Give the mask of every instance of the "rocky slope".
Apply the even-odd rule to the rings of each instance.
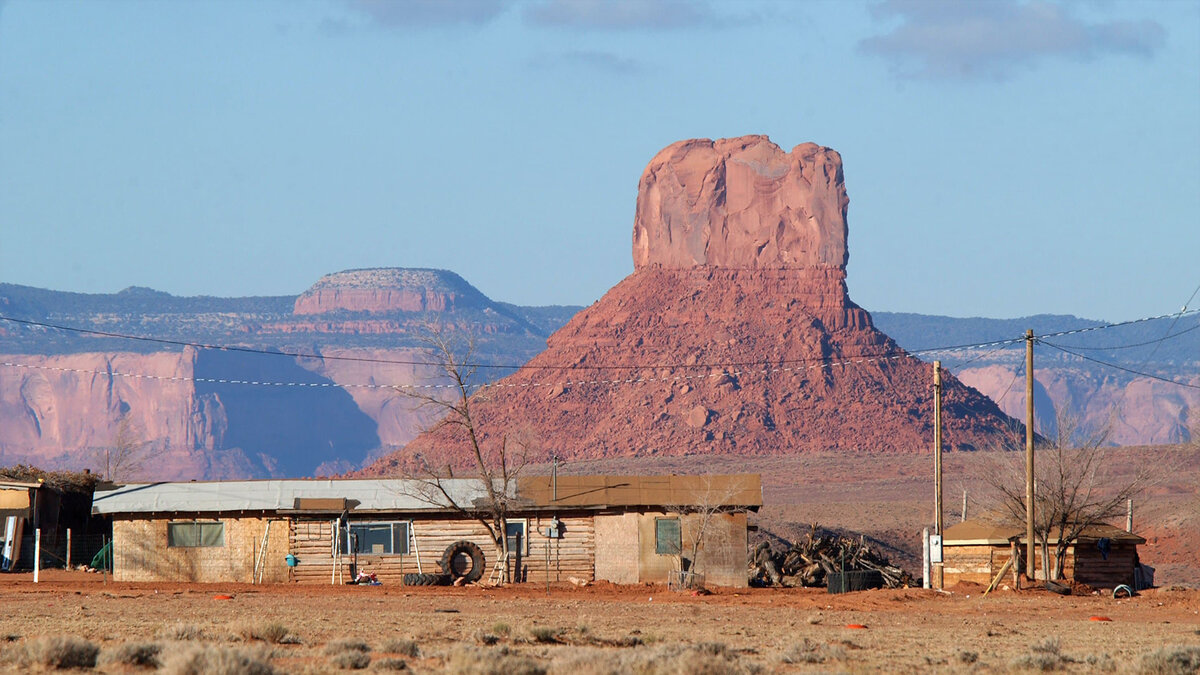
[[[181,298],[139,287],[110,295],[85,295],[0,284],[0,315],[99,331],[285,352],[318,354],[323,358],[304,358],[139,341],[0,321],[0,375],[0,466],[22,462],[48,467],[97,468],[103,452],[112,445],[122,418],[137,437],[146,464],[137,477],[164,479],[201,479],[329,474],[348,470],[406,442],[428,423],[429,413],[395,387],[435,382],[437,373],[424,365],[419,337],[429,321],[475,332],[481,360],[520,364],[543,348],[546,335],[574,313],[575,308],[528,308],[492,301],[456,274],[435,270],[376,269],[329,274],[298,298]]]
[[[822,450],[921,451],[931,445],[931,366],[909,356],[873,326],[870,315],[850,301],[845,286],[847,200],[839,154],[809,143],[786,152],[761,135],[734,139],[686,141],[667,147],[651,161],[641,179],[633,241],[635,272],[549,338],[547,350],[474,402],[480,431],[492,446],[516,429],[528,428],[543,446],[566,458],[703,454],[770,455]],[[983,395],[950,376],[945,379],[947,440],[952,447],[971,448],[989,444],[1016,423]],[[438,461],[452,461],[461,441],[444,433],[419,436],[407,448],[369,467],[372,474],[401,470],[416,453],[438,453]]]

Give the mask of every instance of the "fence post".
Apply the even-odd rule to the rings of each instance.
[[[66,545],[65,566],[68,571],[71,569],[71,528],[66,528]]]
[[[40,562],[41,540],[41,528],[37,528],[35,531],[34,567],[34,572],[33,579],[34,583],[39,583]]]

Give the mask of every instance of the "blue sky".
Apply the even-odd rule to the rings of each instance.
[[[1000,318],[1048,312],[1115,320],[1178,310],[1200,279],[1200,2],[947,2],[912,0],[869,2],[541,0],[234,2],[88,2],[0,0],[0,281],[73,291],[108,292],[139,284],[181,295],[296,295],[328,271],[379,265],[452,268],[495,299],[526,304],[589,304],[631,271],[631,233],[638,179],[649,158],[676,139],[765,133],[784,148],[811,140],[842,152],[849,195],[851,297],[867,309]]]

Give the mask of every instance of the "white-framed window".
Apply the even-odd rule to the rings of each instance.
[[[364,522],[352,522],[342,527],[341,536],[343,553],[348,555],[356,553],[363,555],[392,555],[409,554],[409,535],[410,521]]]
[[[225,547],[225,526],[223,522],[215,521],[176,521],[167,523],[167,544],[169,548],[221,547]]]
[[[518,519],[514,518],[509,518],[505,520],[505,535],[508,541],[508,548],[510,552],[517,553],[523,556],[527,556],[529,552],[528,527],[528,519],[522,518]]]
[[[655,518],[655,546],[656,554],[667,555],[679,555],[682,551],[681,527],[679,518]]]

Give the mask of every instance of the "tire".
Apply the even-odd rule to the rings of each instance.
[[[474,583],[482,577],[485,570],[485,557],[481,548],[474,543],[466,540],[462,540],[452,544],[446,548],[439,563],[444,574],[449,576],[454,580],[461,578],[466,583]],[[464,567],[464,562],[469,562],[469,567]]]
[[[408,573],[403,575],[402,581],[404,586],[439,586],[448,585],[451,580],[448,574],[440,574]]]

